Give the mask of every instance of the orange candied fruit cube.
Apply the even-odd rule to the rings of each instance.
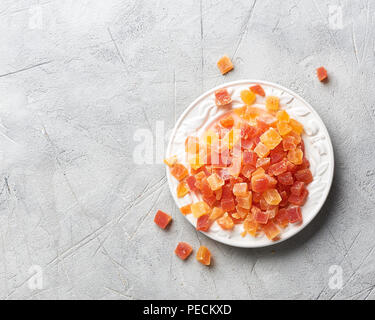
[[[217,65],[219,69],[222,74],[225,74],[230,71],[234,68],[233,64],[230,58],[226,55],[225,55],[221,57],[217,63]]]
[[[238,183],[234,184],[233,189],[233,194],[240,197],[242,196],[246,196],[248,192],[248,185],[245,181],[244,183]]]
[[[265,145],[261,142],[260,141],[254,149],[254,152],[259,156],[257,157],[263,158],[267,156],[270,152],[270,149]]]
[[[255,93],[251,91],[246,89],[247,90],[242,90],[240,94],[242,101],[247,105],[251,105],[255,102],[256,98],[256,97]]]
[[[266,99],[266,109],[269,111],[275,111],[279,110],[279,98],[275,96],[267,96]]]
[[[197,261],[198,261],[204,265],[210,265],[211,258],[211,254],[207,247],[203,246],[200,246],[197,253],[196,257]]]
[[[277,129],[279,133],[281,136],[285,136],[286,135],[292,131],[292,127],[285,121],[278,121],[277,125]]]
[[[175,155],[173,156],[172,156],[168,158],[164,159],[164,163],[170,167],[174,167],[172,166],[176,164],[178,160],[176,155]]]
[[[258,94],[260,96],[265,97],[265,93],[264,90],[261,85],[257,84],[255,85],[250,87],[250,90],[256,94]]]
[[[316,69],[318,79],[322,82],[323,81],[324,81],[328,78],[327,71],[323,66]]]
[[[223,216],[216,220],[220,227],[225,230],[232,230],[234,227],[234,223],[232,219],[227,212],[223,215]]]
[[[205,214],[209,214],[211,213],[211,209],[207,203],[203,201],[201,201],[191,204],[191,209],[192,213],[195,218],[199,218],[201,216]]]
[[[232,101],[231,96],[226,88],[222,88],[215,91],[215,102],[217,106],[222,106],[230,104]]]
[[[263,194],[263,196],[266,201],[269,205],[278,205],[281,201],[282,199],[280,195],[276,189],[267,189]]]
[[[191,204],[187,204],[189,205],[182,206],[180,209],[181,213],[184,215],[190,214],[192,212],[191,209]]]
[[[174,252],[175,252],[176,255],[183,260],[187,259],[190,255],[192,253],[193,249],[190,244],[189,244],[185,242],[179,242]]]
[[[154,221],[160,228],[165,229],[171,221],[172,219],[172,217],[166,213],[160,210],[158,210],[154,218]]]
[[[281,136],[279,134],[275,129],[271,127],[264,133],[260,136],[260,141],[267,147],[271,150],[278,146],[282,140]]]
[[[283,121],[288,123],[290,119],[290,117],[288,113],[284,110],[281,110],[277,112],[276,116],[279,121]]]
[[[289,150],[287,155],[287,159],[292,163],[296,165],[298,165],[302,164],[303,160],[303,152],[301,149],[297,148],[293,150]]]
[[[223,208],[218,207],[214,207],[211,214],[210,215],[209,219],[210,221],[214,221],[221,217],[224,213],[225,212],[221,209]]]
[[[234,124],[234,120],[232,116],[227,116],[220,120],[220,124],[224,127],[227,128],[231,128]]]
[[[280,234],[280,230],[278,228],[272,221],[268,221],[268,223],[263,225],[262,224],[262,229],[266,235],[268,239],[273,240]]]
[[[301,123],[294,119],[290,119],[289,124],[292,128],[294,132],[295,131],[298,134],[302,134],[304,130],[303,125]]]
[[[216,173],[212,173],[207,179],[207,181],[212,191],[215,191],[219,189],[224,185],[224,180]]]
[[[183,165],[179,163],[175,163],[177,164],[174,164],[170,171],[173,176],[179,181],[181,181],[186,177],[187,177],[189,173],[188,172],[187,168]]]
[[[184,182],[180,182],[177,187],[177,197],[180,198],[184,197],[185,195],[189,193],[189,189],[186,183]]]
[[[244,221],[243,226],[244,230],[248,233],[254,237],[256,236],[258,228],[258,224],[249,214]]]
[[[236,197],[237,202],[239,207],[246,209],[250,209],[252,204],[252,193],[253,192],[249,191],[246,196]]]

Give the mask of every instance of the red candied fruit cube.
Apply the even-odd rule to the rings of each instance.
[[[294,194],[291,194],[288,199],[288,201],[292,204],[300,206],[304,205],[307,199],[308,194],[308,190],[307,189],[303,189],[300,195],[298,196]]]
[[[223,199],[222,197],[221,201],[221,205],[222,209],[226,212],[229,212],[234,210],[236,205],[235,204],[234,198],[227,199]]]
[[[308,159],[304,156],[302,160],[303,161],[301,165],[298,166],[298,168],[299,170],[304,169],[308,169],[310,167],[310,163]]]
[[[294,181],[292,173],[287,171],[287,172],[280,174],[277,178],[279,183],[283,185],[293,185]]]
[[[256,153],[252,151],[246,150],[244,150],[243,155],[243,163],[246,164],[251,165],[255,167],[257,163],[257,159],[258,157]]]
[[[294,223],[302,221],[302,217],[301,208],[298,206],[289,206],[286,210],[287,215],[290,223]]]
[[[266,212],[259,210],[257,210],[255,214],[255,220],[256,222],[261,224],[265,224],[267,223],[269,218],[269,214]]]
[[[307,184],[311,183],[313,181],[313,177],[311,172],[310,169],[301,169],[303,170],[299,170],[294,174],[297,181],[301,181]]]
[[[317,75],[318,78],[321,82],[326,80],[328,78],[327,71],[322,65],[321,67],[320,67],[316,69]]]
[[[265,92],[261,85],[257,84],[258,85],[251,86],[250,89],[252,92],[258,95],[263,97],[265,96]]]
[[[268,172],[270,175],[274,175],[276,176],[281,174],[287,171],[288,168],[287,165],[286,161],[283,160],[274,164],[269,167]]]
[[[186,181],[188,185],[190,190],[193,191],[197,191],[197,188],[195,184],[196,182],[196,178],[194,176],[190,176],[186,178]]]
[[[279,225],[281,228],[285,228],[288,226],[289,222],[289,216],[286,209],[285,208],[281,208],[283,209],[280,209],[274,219],[274,220],[278,226]]]
[[[231,96],[226,88],[222,88],[215,91],[215,99],[217,106],[221,106],[230,104],[232,101]]]
[[[286,157],[286,152],[282,150],[276,150],[276,147],[273,151],[272,149],[269,156],[270,157],[270,161],[271,165],[272,165],[279,162]]]
[[[263,176],[262,177],[258,177],[252,178],[251,183],[251,185],[252,191],[261,193],[267,190],[269,186],[267,177]]]
[[[255,167],[249,164],[246,164],[242,166],[241,170],[241,174],[248,179],[252,178],[251,177],[251,175],[256,169]]]
[[[288,195],[287,191],[284,190],[284,191],[279,192],[280,195],[282,199],[280,203],[279,204],[280,207],[284,207],[287,206],[288,202],[289,195]]]
[[[203,200],[212,208],[215,204],[217,199],[216,198],[216,194],[214,194],[207,196],[203,196]]]
[[[184,242],[179,242],[174,252],[175,252],[176,255],[183,260],[187,259],[192,252],[193,250],[191,246],[188,243]]]
[[[206,232],[208,231],[210,227],[212,222],[210,221],[209,216],[210,215],[206,214],[201,216],[197,219],[197,222],[196,229],[202,231]]]
[[[292,194],[297,196],[301,196],[300,195],[302,191],[305,187],[305,183],[301,181],[296,181],[290,189],[291,193]]]
[[[160,210],[158,210],[154,218],[154,221],[160,228],[165,229],[171,221],[172,219],[173,218],[166,213]]]
[[[188,171],[185,166],[179,163],[176,163],[171,169],[170,171],[173,176],[179,181],[181,181],[189,174]]]

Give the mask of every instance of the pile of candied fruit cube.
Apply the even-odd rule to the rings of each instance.
[[[281,231],[289,225],[302,222],[302,213],[301,208],[306,202],[308,195],[307,185],[313,180],[308,159],[305,156],[304,143],[301,136],[304,130],[302,124],[291,118],[287,112],[281,109],[279,98],[275,96],[267,96],[260,85],[256,85],[240,92],[244,106],[227,112],[209,127],[201,137],[188,136],[185,143],[186,158],[189,168],[179,163],[176,156],[164,160],[170,168],[170,172],[179,182],[176,192],[178,197],[184,197],[189,193],[194,193],[202,200],[179,208],[184,215],[191,214],[197,219],[196,229],[207,232],[215,221],[223,230],[232,230],[236,224],[242,224],[244,237],[248,234],[255,237],[264,234],[271,240],[279,240]],[[215,91],[216,103],[218,107],[231,104],[231,96],[226,88]],[[260,96],[265,109],[252,106]]]

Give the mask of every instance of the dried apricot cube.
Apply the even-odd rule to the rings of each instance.
[[[186,167],[183,165],[179,163],[176,163],[171,169],[171,173],[178,181],[182,181],[189,173]]]
[[[323,81],[324,81],[328,78],[327,71],[323,66],[316,69],[318,79],[322,82]]]
[[[278,131],[281,136],[285,136],[286,135],[292,131],[292,128],[287,122],[283,121],[278,121],[277,126]]]
[[[278,205],[281,201],[282,199],[280,195],[276,189],[267,189],[263,194],[263,196],[267,203],[271,205]]]
[[[171,221],[172,219],[172,217],[166,213],[160,210],[158,210],[154,218],[154,221],[160,228],[165,229]]]
[[[232,219],[227,212],[223,215],[223,216],[216,220],[220,227],[225,230],[232,230],[234,227],[234,223]]]
[[[288,123],[290,119],[290,117],[288,113],[285,110],[281,110],[277,112],[276,117],[278,120],[284,122]]]
[[[185,195],[189,193],[189,189],[187,184],[184,182],[180,182],[177,187],[177,197],[180,198],[184,197]]]
[[[202,231],[207,232],[209,229],[212,223],[210,219],[209,220],[210,215],[206,214],[201,216],[197,219],[197,222],[196,229]]]
[[[294,174],[297,181],[301,181],[307,184],[311,183],[313,181],[313,177],[311,172],[309,168],[305,169],[299,170]]]
[[[275,129],[271,127],[264,133],[260,136],[260,141],[267,147],[271,150],[277,147],[282,140],[281,136],[280,135]]]
[[[212,211],[212,212],[209,217],[210,221],[214,221],[221,217],[224,213],[225,212],[221,209],[223,208],[215,207],[214,207]]]
[[[261,85],[257,84],[255,85],[250,87],[250,90],[256,94],[263,97],[265,96],[265,92]]]
[[[232,100],[231,96],[226,88],[222,88],[215,91],[215,102],[217,106],[222,106],[230,104],[232,101]]]
[[[191,204],[187,204],[189,205],[182,206],[180,209],[181,213],[184,215],[190,214],[191,212]]]
[[[174,167],[172,166],[177,163],[178,160],[176,155],[175,155],[173,156],[172,156],[168,158],[164,159],[164,163],[170,167]]]
[[[209,214],[211,213],[211,209],[207,203],[203,201],[201,201],[191,204],[191,210],[195,218],[199,218],[201,216],[205,214]]]
[[[235,183],[233,187],[233,194],[236,196],[246,196],[248,193],[248,184],[246,183]]]
[[[233,69],[233,64],[230,58],[226,55],[224,55],[218,60],[217,65],[219,69],[222,74],[225,74]]]
[[[289,124],[292,128],[294,132],[295,131],[298,134],[302,134],[304,130],[303,125],[301,123],[294,119],[290,119]]]
[[[224,180],[216,173],[212,173],[207,179],[207,181],[211,189],[211,190],[215,191],[219,189],[224,185]]]
[[[183,260],[187,259],[193,251],[192,246],[185,242],[179,242],[174,252],[175,252],[176,255]]]
[[[224,127],[227,128],[231,128],[234,124],[234,120],[232,116],[228,116],[220,120],[220,124]]]
[[[279,98],[275,96],[267,96],[266,99],[266,109],[269,111],[275,111],[279,110]]]
[[[262,230],[263,230],[268,239],[273,240],[280,234],[280,231],[275,224],[271,221],[268,222],[268,223],[262,226]]]
[[[303,160],[303,153],[301,149],[297,148],[298,149],[290,150],[288,151],[287,158],[290,162],[296,165],[302,164]]]
[[[263,158],[267,156],[270,152],[270,149],[265,145],[261,142],[259,142],[255,148],[254,151],[258,156],[258,157]]]
[[[302,217],[301,208],[298,206],[289,206],[286,210],[288,217],[290,223],[294,223],[302,221]]]
[[[251,105],[255,102],[256,98],[256,96],[254,92],[247,90],[242,90],[240,94],[242,101],[247,105]]]
[[[246,196],[236,197],[237,203],[238,206],[245,209],[250,209],[252,204],[252,193],[250,190]]]
[[[211,258],[211,254],[209,250],[204,246],[200,246],[197,253],[196,257],[197,261],[198,261],[204,265],[210,265]]]

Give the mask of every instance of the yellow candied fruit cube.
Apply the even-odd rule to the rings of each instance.
[[[218,207],[214,207],[211,214],[210,213],[209,219],[210,221],[214,221],[222,216],[224,213],[223,209]]]
[[[219,69],[222,74],[225,74],[233,69],[233,64],[230,58],[226,55],[222,56],[217,63],[217,65]]]
[[[293,131],[294,131],[299,134],[302,134],[304,130],[303,125],[301,123],[294,119],[290,119],[289,124],[292,127]]]
[[[243,226],[244,230],[248,233],[254,237],[256,236],[258,227],[258,223],[252,219],[251,215],[248,215],[244,221]]]
[[[184,182],[180,182],[177,187],[177,197],[180,198],[184,197],[188,192],[189,194],[189,189],[186,183]]]
[[[278,205],[281,201],[282,199],[280,195],[276,189],[267,189],[263,194],[263,196],[266,201],[269,205]]]
[[[242,101],[247,105],[251,105],[255,102],[256,98],[256,97],[255,93],[249,90],[242,90],[240,94]]]
[[[164,163],[170,167],[174,167],[172,166],[177,163],[177,159],[178,160],[176,155],[172,156],[168,158],[164,159]]]
[[[283,121],[288,123],[290,119],[290,117],[288,113],[284,110],[281,110],[277,112],[276,116],[279,121]]]
[[[281,136],[279,134],[274,128],[270,128],[264,133],[260,136],[260,140],[265,146],[271,150],[275,148],[282,140]]]
[[[281,136],[285,136],[286,135],[292,131],[292,127],[288,125],[288,123],[284,121],[278,121],[277,126],[278,131]]]
[[[203,215],[212,213],[211,212],[211,210],[209,206],[206,202],[202,201],[201,201],[191,204],[191,211],[194,217],[197,218],[198,218]]]
[[[288,151],[287,158],[290,162],[296,165],[298,165],[302,164],[303,160],[303,152],[301,149],[297,148],[298,149],[290,150]]]
[[[275,111],[279,110],[279,98],[275,96],[267,96],[266,99],[266,109],[269,111]]]
[[[258,157],[263,158],[267,156],[270,152],[270,149],[265,145],[261,142],[259,142],[255,148],[254,151],[258,156]]]

